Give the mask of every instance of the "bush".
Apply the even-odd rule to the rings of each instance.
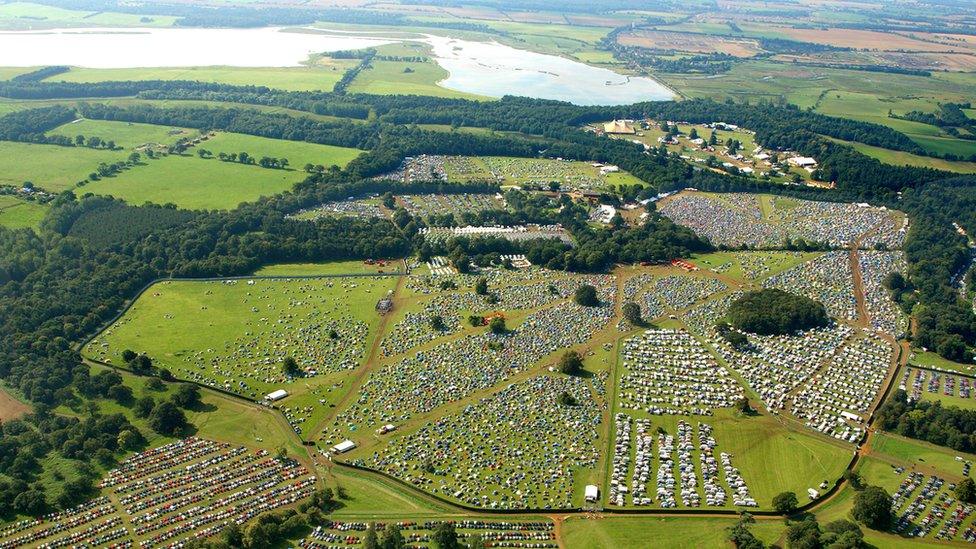
[[[764,335],[774,335],[787,334],[801,330],[806,330],[829,325],[830,320],[822,303],[779,289],[764,289],[744,294],[730,306],[728,316],[733,326],[744,331]]]
[[[506,332],[505,318],[497,316],[492,318],[489,324],[489,328],[493,334],[501,334]]]

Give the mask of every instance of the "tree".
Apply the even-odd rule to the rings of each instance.
[[[380,543],[380,547],[383,549],[404,549],[407,545],[400,529],[396,524],[390,523],[385,527]]]
[[[767,288],[761,290],[748,292],[731,304],[727,315],[733,326],[742,331],[765,335],[780,335],[829,325],[830,319],[823,304],[806,297],[775,288]]]
[[[441,315],[435,315],[430,316],[430,325],[433,330],[438,331],[443,331],[446,329],[446,325]]]
[[[863,546],[863,533],[859,527],[854,523],[847,520],[839,519],[826,524],[823,528],[823,532],[820,539],[821,546],[832,549],[857,549]]]
[[[458,535],[454,524],[448,521],[445,521],[440,523],[434,531],[432,539],[435,545],[438,549],[459,549],[461,545],[458,540]]]
[[[485,544],[480,534],[474,534],[469,537],[468,545],[468,549],[485,549]]]
[[[633,302],[625,302],[622,307],[622,312],[625,319],[631,324],[635,326],[640,326],[643,324],[643,320],[641,316],[641,311],[639,305]]]
[[[794,492],[786,491],[775,496],[772,501],[773,508],[780,514],[789,515],[796,511],[798,504],[798,500],[796,495]]]
[[[892,516],[890,495],[880,486],[868,486],[855,495],[854,505],[852,511],[852,518],[874,529],[880,530],[884,529],[890,524]]]
[[[48,505],[45,496],[43,492],[35,489],[28,489],[16,495],[13,501],[13,508],[20,513],[30,516],[35,517],[42,515],[47,509]]]
[[[972,478],[967,477],[957,484],[954,492],[958,500],[968,503],[976,503],[976,485]]]
[[[161,434],[169,436],[175,436],[182,432],[188,423],[184,414],[177,406],[170,402],[163,402],[156,405],[149,417],[148,421],[150,428]]]
[[[129,363],[133,360],[139,355],[130,349],[126,349],[122,352],[121,357],[125,363]]]
[[[468,318],[468,323],[473,327],[480,327],[484,325],[484,317],[477,315],[470,315]]]
[[[804,520],[796,521],[789,524],[786,534],[788,545],[790,549],[820,549],[821,545],[821,533],[816,519],[811,516]]]
[[[491,320],[489,324],[489,328],[492,333],[497,334],[502,334],[506,332],[506,325],[504,317],[498,316],[494,316]]]
[[[374,523],[370,523],[366,531],[366,533],[363,539],[363,549],[379,549],[379,544],[375,525]]]
[[[578,403],[576,399],[572,395],[565,391],[563,391],[558,395],[557,399],[557,403],[562,406],[574,406]]]
[[[149,417],[155,407],[156,403],[152,397],[146,396],[136,400],[133,410],[136,416],[136,417],[143,418]]]
[[[591,285],[583,285],[576,289],[574,298],[575,302],[579,305],[588,307],[597,306],[600,304],[596,288]]]
[[[583,371],[583,363],[581,355],[573,349],[564,353],[560,359],[559,366],[559,371],[564,374],[571,375],[577,375]]]
[[[157,377],[152,377],[147,379],[144,385],[144,389],[148,391],[153,391],[158,392],[166,390],[165,384]]]
[[[477,280],[474,287],[476,294],[481,295],[486,295],[488,292],[488,284],[486,278],[482,277]]]
[[[282,363],[282,371],[286,376],[291,377],[302,377],[303,372],[302,371],[293,357],[286,357]]]
[[[195,385],[190,383],[183,383],[185,384],[180,384],[176,391],[171,398],[171,401],[178,406],[185,409],[194,407],[199,405],[201,397],[199,388]]]

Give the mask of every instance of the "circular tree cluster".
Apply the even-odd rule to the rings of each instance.
[[[829,325],[830,319],[823,304],[809,298],[778,289],[763,289],[744,294],[729,307],[728,318],[732,325],[743,331],[763,335],[775,335],[792,333],[801,330],[806,330]]]

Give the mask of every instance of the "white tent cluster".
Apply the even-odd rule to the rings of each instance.
[[[377,219],[386,217],[386,215],[381,209],[377,203],[364,199],[349,199],[345,200],[324,203],[314,208],[302,210],[287,217],[291,219],[300,219],[313,220],[325,217],[339,217],[344,216],[368,219]]]
[[[871,233],[879,233],[882,240],[886,234],[901,232],[893,221],[891,212],[864,204],[849,204],[788,199],[788,203],[780,204],[780,200],[772,200],[766,205],[771,211],[766,214],[759,195],[731,193],[716,195],[688,192],[674,196],[659,207],[660,212],[677,223],[685,226],[706,237],[715,245],[763,247],[781,246],[787,239],[824,242],[836,247],[846,247],[862,236]],[[896,241],[892,235],[888,240]]]
[[[373,426],[388,423],[402,423],[417,413],[426,413],[442,405],[459,400],[479,390],[487,389],[526,369],[552,353],[586,342],[595,332],[608,326],[614,313],[612,306],[582,307],[570,301],[556,303],[530,313],[519,325],[506,334],[481,333],[449,340],[429,349],[424,349],[375,371],[360,392],[360,399],[337,417],[335,427],[355,426],[365,422]],[[593,276],[586,279],[596,285],[601,303],[611,302],[615,279],[611,276]]]
[[[891,365],[893,350],[888,343],[876,336],[867,336],[859,338],[840,349],[838,353],[828,361],[827,365],[808,380],[792,398],[791,412],[809,427],[834,437],[853,443],[859,442],[866,428],[867,414],[879,392]]]
[[[545,375],[512,384],[502,390],[462,409],[426,424],[414,433],[394,438],[385,448],[357,463],[384,472],[429,491],[474,506],[490,508],[567,508],[573,505],[573,469],[593,467],[600,456],[597,447],[602,406],[596,404],[589,381],[575,377]],[[558,396],[567,392],[576,402],[575,406],[559,404]]]
[[[324,524],[316,527],[309,536],[297,544],[303,549],[345,549],[351,546],[360,546],[370,525],[374,526],[377,532],[382,532],[389,524],[395,524],[401,531],[410,547],[434,547],[433,532],[441,525],[443,521],[422,521],[403,520],[386,522],[338,521],[326,520]],[[524,522],[504,521],[466,520],[450,520],[457,532],[459,541],[465,546],[470,542],[470,538],[476,535],[484,542],[497,547],[535,549],[554,549],[560,546],[555,540],[554,524],[548,521],[528,521]]]
[[[894,336],[899,337],[906,333],[908,326],[908,317],[892,299],[888,290],[882,286],[883,279],[890,273],[895,272],[907,273],[907,264],[903,253],[894,251],[860,251],[859,256],[859,262],[864,288],[866,305],[871,324],[874,329]]]
[[[649,330],[625,341],[622,349],[623,363],[626,372],[620,379],[618,401],[622,408],[641,409],[653,415],[711,415],[713,408],[728,407],[744,396],[743,390],[725,368],[720,366],[713,357],[698,340],[683,330]]]
[[[295,461],[274,458],[265,450],[255,451],[227,444],[191,437],[133,455],[107,474],[100,485],[108,494],[63,512],[17,523],[0,532],[0,547],[9,548],[23,546],[52,547],[136,546],[139,537],[138,547],[177,547],[194,538],[205,538],[216,534],[232,523],[241,525],[261,513],[305,499],[315,490],[315,477]]]
[[[849,253],[837,251],[823,254],[811,261],[802,263],[790,269],[762,281],[762,285],[767,288],[777,288],[803,295],[823,303],[831,317],[852,320],[857,320],[857,305],[854,288]]]
[[[769,410],[781,410],[785,408],[789,393],[805,381],[826,361],[833,355],[846,339],[855,332],[851,327],[839,325],[812,330],[794,336],[763,336],[748,334],[750,346],[747,350],[735,349],[718,335],[712,335],[709,341],[727,363],[731,365],[761,397]]]
[[[475,194],[464,193],[458,194],[401,195],[397,197],[402,205],[412,216],[426,218],[432,215],[444,215],[450,213],[458,217],[466,213],[476,213],[486,210],[496,210],[503,209],[503,203],[493,194]]]

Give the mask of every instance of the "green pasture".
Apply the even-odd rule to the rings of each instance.
[[[480,99],[488,99],[480,96],[448,89],[438,84],[450,75],[433,60],[423,62],[391,61],[373,61],[370,66],[360,72],[349,87],[349,93],[362,93],[380,95],[425,95],[438,97]]]
[[[6,227],[12,229],[30,227],[37,228],[47,211],[48,207],[39,203],[20,199],[13,196],[6,195],[0,197],[0,226]]]
[[[976,173],[976,162],[958,161],[950,161],[939,158],[915,155],[910,153],[881,148],[860,143],[834,140],[851,146],[861,153],[891,165],[925,167],[943,170],[958,173]],[[912,139],[920,139],[916,137]]]
[[[347,324],[338,320],[346,316],[365,323],[370,331],[361,345],[366,356],[380,318],[374,311],[376,301],[394,287],[395,277],[305,280],[259,279],[252,281],[239,280],[235,283],[180,281],[162,282],[147,290],[120,319],[84,349],[85,356],[118,365],[122,364],[121,353],[127,349],[147,354],[158,367],[169,369],[178,379],[189,379],[199,375],[249,399],[259,399],[273,390],[284,388],[291,394],[277,405],[291,409],[311,407],[299,415],[306,418],[306,427],[314,425],[328,410],[319,400],[335,403],[348,389],[349,370],[331,369],[331,361],[340,357],[306,354],[308,344],[301,344],[298,337],[273,337],[274,327],[290,319],[297,319],[301,327],[307,322],[339,322],[336,326],[342,337],[351,338]],[[312,360],[320,375],[286,381],[282,379],[279,358],[269,358],[260,368],[243,365],[246,361],[232,357],[234,350],[253,343],[256,353],[276,349],[304,364]],[[199,356],[206,356],[209,364],[219,365],[200,369],[193,361]],[[339,349],[346,349],[345,340],[339,339]]]
[[[83,119],[79,119],[49,131],[47,135],[60,135],[72,138],[81,135],[87,137],[98,137],[105,141],[114,141],[119,148],[132,149],[147,144],[171,145],[181,138],[193,138],[199,135],[199,131],[187,129],[149,124]]]
[[[728,547],[732,545],[727,542],[727,529],[735,524],[736,518],[674,517],[634,517],[586,516],[576,515],[566,518],[562,526],[562,540],[565,547],[584,549],[591,549],[611,547],[627,548],[638,547],[659,547],[696,549],[706,547]],[[763,519],[750,526],[750,531],[765,543],[771,544],[777,541],[786,529],[781,519]]]
[[[89,183],[83,189],[97,194],[110,195],[136,205],[149,201],[162,204],[171,202],[188,209],[231,209],[243,202],[277,194],[290,189],[307,176],[302,168],[306,163],[343,166],[360,154],[359,150],[310,143],[279,140],[239,134],[222,133],[198,146],[212,152],[215,158],[202,159],[197,156],[196,149],[191,149],[182,155],[172,155],[155,159],[143,159],[142,164],[116,176]],[[220,161],[216,157],[220,152],[231,153],[245,152],[258,159],[264,156],[289,159],[289,169],[267,169],[259,166]]]
[[[34,67],[0,67],[0,80],[8,80],[12,78],[32,71],[37,69]],[[0,9],[4,8],[0,5]]]
[[[0,173],[0,185],[20,185],[27,181],[33,182],[36,187],[55,193],[72,188],[78,182],[86,179],[89,173],[95,171],[100,163],[113,163],[125,159],[127,154],[121,151],[96,150],[87,148],[0,141],[0,166],[5,167]]]
[[[946,371],[963,373],[971,375],[974,370],[973,365],[964,364],[948,360],[931,351],[923,351],[919,349],[912,349],[909,361],[912,364]]]
[[[172,26],[177,18],[173,16],[145,16],[113,12],[82,11],[26,2],[14,2],[0,5],[0,27],[17,30],[41,28],[52,28],[62,26],[160,26]]]
[[[743,268],[742,261],[734,252],[716,252],[693,257],[692,261],[698,266],[714,270],[719,268],[721,276],[727,276],[743,283],[749,282],[750,280]],[[744,252],[769,268],[769,271],[763,274],[760,279],[782,272],[797,265],[811,260],[819,254],[815,253],[805,253],[797,257],[785,252],[764,252]]]
[[[963,463],[954,459],[958,456],[976,463],[976,455],[959,452],[946,447],[938,446],[925,442],[904,437],[890,433],[877,433],[872,439],[870,447],[870,454],[906,467],[914,467],[935,469],[948,479],[958,480],[962,478]]]
[[[269,265],[261,268],[254,273],[257,276],[317,276],[376,274],[382,271],[388,273],[402,270],[402,261],[395,260],[384,267],[377,265],[368,265],[361,261],[343,261],[316,263],[282,264]]]
[[[347,69],[355,64],[355,60],[335,60],[324,58],[317,61],[314,65],[299,67],[265,67],[261,68],[235,67],[133,68],[116,69],[74,68],[69,72],[51,77],[48,81],[91,82],[129,80],[187,80],[235,85],[248,85],[263,86],[292,91],[310,91],[314,90],[331,91]]]

